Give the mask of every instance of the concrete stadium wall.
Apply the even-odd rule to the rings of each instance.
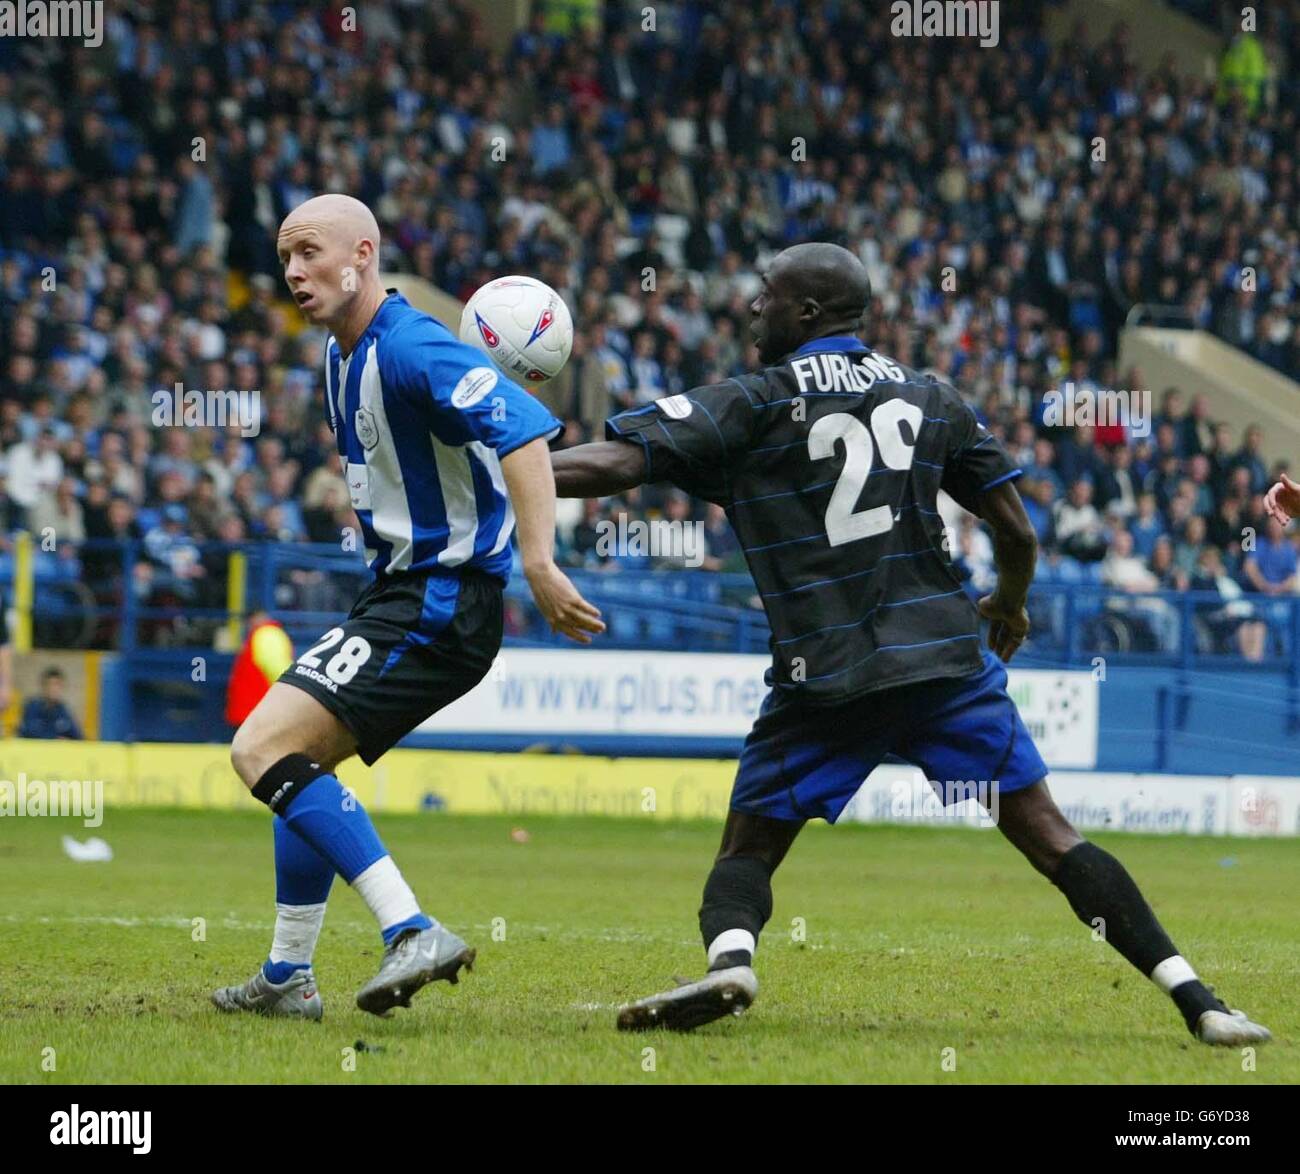
[[[1208,332],[1133,326],[1120,332],[1120,371],[1122,376],[1133,366],[1140,368],[1146,388],[1153,392],[1156,411],[1165,387],[1178,386],[1188,397],[1202,391],[1210,397],[1213,418],[1227,422],[1239,433],[1249,424],[1259,424],[1264,430],[1263,450],[1269,462],[1280,459],[1300,461],[1300,385]]]
[[[1132,55],[1139,71],[1146,73],[1160,66],[1166,54],[1171,54],[1182,72],[1204,79],[1217,77],[1218,62],[1227,44],[1220,35],[1196,20],[1153,0],[1068,0],[1064,4],[1048,8],[1045,25],[1049,40],[1058,44],[1072,35],[1077,27],[1081,27],[1085,41],[1091,46],[1109,38],[1116,23],[1123,21],[1130,28],[1132,46],[1138,51]]]

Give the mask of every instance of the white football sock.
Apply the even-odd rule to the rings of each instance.
[[[353,879],[352,886],[365,902],[379,923],[381,931],[418,915],[422,912],[413,892],[402,876],[391,856],[384,856]]]
[[[1197,974],[1181,955],[1174,955],[1159,963],[1151,973],[1150,978],[1166,995],[1185,982],[1197,980]]]
[[[756,941],[753,935],[749,931],[741,929],[729,929],[718,935],[708,947],[707,952],[707,962],[710,967],[720,955],[737,950],[746,950],[752,957],[756,949]]]
[[[277,915],[269,959],[271,963],[287,962],[297,964],[310,964],[321,930],[327,906],[323,903],[303,905],[276,904]]]

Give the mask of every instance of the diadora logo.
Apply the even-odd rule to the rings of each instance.
[[[500,342],[499,336],[492,329],[484,319],[476,312],[475,316],[477,325],[486,345],[491,348],[495,348],[499,346]]]
[[[547,330],[554,320],[553,309],[549,306],[543,310],[530,336],[526,345],[530,345],[543,333]]]

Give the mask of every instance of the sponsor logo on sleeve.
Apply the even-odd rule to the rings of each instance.
[[[494,370],[486,367],[476,367],[467,372],[460,380],[452,392],[451,401],[453,406],[462,410],[472,406],[481,400],[497,385],[497,375]]]
[[[693,412],[693,404],[685,394],[679,394],[655,400],[655,404],[666,417],[673,419],[685,419]]]

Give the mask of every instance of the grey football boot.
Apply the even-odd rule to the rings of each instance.
[[[1272,1039],[1271,1032],[1265,1027],[1252,1021],[1242,1010],[1207,1010],[1198,1017],[1195,1033],[1198,1039],[1209,1045],[1235,1047],[1267,1042]]]
[[[356,1004],[360,1009],[381,1016],[387,1016],[395,1006],[409,1007],[411,997],[423,986],[442,979],[456,985],[461,966],[471,971],[477,953],[456,935],[439,924],[429,929],[407,931],[386,948],[378,974],[357,993]]]
[[[739,1015],[752,1004],[758,993],[757,978],[750,966],[736,966],[708,973],[702,980],[682,983],[673,990],[657,994],[621,1008],[616,1022],[620,1031],[641,1031],[659,1028],[677,1031],[688,1031],[728,1015]]]
[[[225,1012],[247,1011],[270,1016],[301,1018],[318,1021],[322,1018],[323,1008],[313,971],[308,967],[294,971],[282,984],[271,983],[260,968],[245,984],[220,988],[211,993],[211,1002]]]

